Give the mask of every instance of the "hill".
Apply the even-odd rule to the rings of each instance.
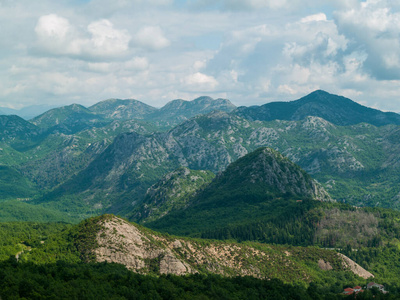
[[[392,112],[383,112],[378,110],[363,106],[347,98],[331,94],[321,90],[318,90],[298,100],[287,102],[273,102],[265,104],[261,106],[243,107],[239,107],[234,113],[249,120],[271,121],[272,120],[301,120],[309,116],[314,116],[322,118],[336,125],[344,126],[362,123],[367,123],[376,126],[382,126],[390,124],[400,125],[400,115]]]
[[[326,201],[331,201],[330,197],[323,188],[310,177],[306,172],[279,153],[269,148],[260,148],[232,163],[201,192],[197,194],[188,207],[172,213],[147,225],[152,228],[180,235],[185,234],[194,235],[203,233],[210,230],[231,227],[245,226],[255,222],[267,222],[275,219],[293,217],[303,215],[304,211],[314,206],[315,200]]]
[[[308,282],[316,280],[318,275],[325,276],[323,268],[319,267],[318,263],[322,261],[335,271],[350,270],[349,265],[342,258],[332,251],[320,249],[296,248],[286,249],[282,247],[263,246],[259,244],[249,245],[202,240],[193,240],[164,236],[110,215],[106,215],[80,224],[79,230],[94,230],[85,233],[86,238],[93,240],[93,248],[82,248],[86,259],[92,259],[99,262],[105,261],[121,263],[134,271],[142,273],[174,274],[179,275],[194,273],[212,273],[227,276],[248,275],[261,278],[278,278],[290,282],[304,281]],[[357,275],[367,278],[374,276],[360,267]],[[77,241],[81,245],[89,245],[85,240]],[[310,265],[310,269],[305,268],[306,263]],[[282,271],[277,272],[277,268]]]

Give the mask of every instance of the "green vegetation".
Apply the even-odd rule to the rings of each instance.
[[[34,184],[24,177],[17,171],[11,167],[5,166],[0,165],[0,199],[21,198],[29,198],[33,196],[38,193],[38,192]]]
[[[127,270],[124,266],[104,263],[98,264],[73,264],[60,261],[54,264],[49,264],[38,266],[30,263],[20,264],[16,263],[14,258],[0,264],[0,295],[4,300],[21,298],[30,299],[167,299],[294,299],[343,299],[343,296],[317,285],[313,285],[308,288],[286,284],[277,279],[263,280],[247,277],[226,278],[216,275],[202,275],[198,274],[187,276],[164,275],[157,277],[139,275]],[[391,294],[374,299],[396,299]]]
[[[70,215],[61,212],[57,210],[54,210],[37,205],[33,205],[28,202],[19,200],[10,200],[8,201],[0,202],[0,222],[22,221],[29,222],[59,222],[76,223],[81,220],[75,215]]]
[[[156,220],[172,211],[183,209],[190,205],[191,199],[214,179],[215,175],[211,171],[195,170],[191,170],[183,167],[165,175],[161,180],[148,189],[142,202],[136,206],[133,210],[131,219],[142,222],[148,222]]]
[[[240,247],[234,255],[244,267],[251,266],[265,266],[259,270],[273,280],[262,280],[249,277],[242,277],[224,278],[201,269],[200,274],[180,277],[171,275],[143,276],[127,270],[124,266],[104,263],[94,263],[93,249],[97,247],[96,236],[104,222],[113,217],[107,215],[86,220],[75,226],[59,223],[0,223],[0,296],[4,299],[14,299],[20,297],[31,299],[51,298],[56,293],[57,300],[77,297],[81,299],[111,297],[118,299],[141,297],[155,297],[155,299],[189,299],[220,299],[225,297],[229,299],[262,299],[270,295],[296,299],[342,299],[341,292],[346,286],[364,285],[368,282],[347,271],[340,271],[341,263],[333,251],[310,247],[277,246],[255,243],[235,244]],[[400,251],[391,246],[387,250],[379,252],[368,261],[374,269],[377,281],[384,284],[391,293],[379,299],[394,299],[400,288],[397,281],[395,261],[388,265],[389,260],[398,257]],[[197,239],[191,241],[193,247],[199,247],[198,251],[209,246],[224,247],[224,242]],[[335,271],[324,271],[319,268],[317,262],[322,258],[329,262]],[[268,256],[248,255],[247,247],[265,252]],[[158,273],[159,263],[156,259],[148,264],[154,274]],[[154,233],[140,226],[148,238]],[[363,250],[354,254],[366,259]],[[381,264],[387,266],[389,273],[381,268]],[[163,236],[173,241],[174,237]],[[266,264],[260,264],[264,259]],[[14,256],[18,255],[18,262]]]

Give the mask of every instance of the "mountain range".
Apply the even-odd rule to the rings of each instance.
[[[84,214],[107,212],[129,214],[134,206],[142,202],[148,188],[166,174],[182,166],[195,170],[207,170],[216,173],[224,170],[230,163],[262,146],[268,146],[282,153],[318,180],[334,199],[358,205],[394,207],[400,207],[400,191],[395,183],[400,179],[397,170],[400,162],[398,135],[397,114],[381,112],[364,107],[348,99],[321,91],[317,91],[294,102],[269,103],[261,107],[236,108],[227,100],[201,97],[192,101],[174,100],[160,109],[153,108],[136,100],[106,100],[87,108],[75,105],[52,109],[28,122],[16,116],[1,116],[2,138],[0,154],[0,162],[13,170],[26,181],[29,188],[20,198],[45,194],[34,202],[73,210],[77,205],[70,205],[70,201],[78,202]],[[265,121],[256,118],[254,112],[266,119],[272,119],[271,114],[264,113],[266,108],[271,107],[281,112],[281,120]],[[379,120],[390,125],[378,126],[358,121]],[[302,112],[315,115],[298,120]],[[297,110],[286,110],[288,105]],[[309,107],[320,107],[314,110],[308,110]],[[199,112],[207,113],[192,117]]]
[[[158,109],[133,99],[109,99],[88,107],[77,104],[51,109],[28,121],[14,115],[0,116],[0,294],[3,299],[43,295],[53,297],[42,283],[55,281],[59,291],[69,285],[73,294],[79,285],[91,288],[73,296],[81,299],[84,292],[102,298],[108,290],[117,291],[121,297],[136,295],[135,290],[156,291],[164,299],[179,298],[170,286],[184,286],[186,297],[188,287],[205,283],[220,299],[229,290],[237,283],[241,290],[253,289],[246,296],[255,294],[257,278],[275,295],[305,295],[298,299],[339,299],[344,287],[366,284],[367,279],[372,277],[390,287],[390,297],[398,295],[400,220],[400,204],[400,138],[399,115],[367,108],[347,99],[320,90],[295,101],[270,103],[257,107],[235,107],[229,100],[201,97],[191,101],[175,100]],[[138,278],[129,271],[141,274]]]

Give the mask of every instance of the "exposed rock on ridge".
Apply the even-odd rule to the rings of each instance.
[[[262,250],[248,245],[185,239],[162,236],[156,233],[129,223],[124,220],[107,214],[97,219],[102,228],[96,235],[98,246],[94,251],[97,262],[114,262],[123,264],[133,271],[145,274],[149,273],[182,275],[193,273],[214,273],[227,276],[248,275],[260,278],[268,278],[279,277],[280,273],[284,273],[292,269],[294,278],[312,281],[311,275],[300,269],[296,257],[296,251],[305,251],[306,248],[291,248],[290,253],[286,250],[281,250],[266,246]],[[349,269],[349,262],[354,266],[350,270],[356,269],[359,274],[370,274],[346,257],[328,250],[320,249],[320,257],[309,262],[317,268],[321,259],[334,270]],[[274,265],[280,265],[281,272],[272,271]]]

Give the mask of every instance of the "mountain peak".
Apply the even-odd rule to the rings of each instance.
[[[238,108],[234,113],[249,120],[271,121],[272,120],[302,120],[309,116],[313,116],[322,118],[333,124],[342,126],[353,125],[361,123],[368,123],[377,126],[381,126],[389,124],[395,124],[400,125],[400,115],[393,113],[388,113],[367,107],[342,96],[334,95],[322,90],[317,90],[299,99],[288,102],[272,102],[261,106],[243,107]]]
[[[228,167],[219,177],[222,183],[226,183],[233,188],[240,188],[245,185],[253,185],[262,186],[267,190],[274,195],[282,194],[288,194],[297,197],[309,197],[317,200],[330,201],[329,195],[303,170],[277,151],[267,147],[262,147],[239,159]]]

